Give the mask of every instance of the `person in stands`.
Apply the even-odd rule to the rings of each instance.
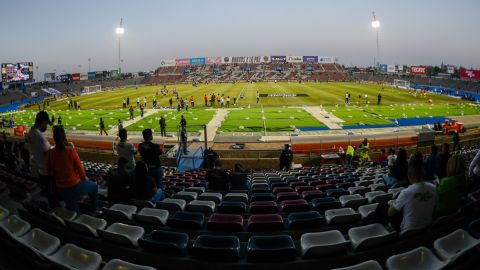
[[[213,169],[209,170],[206,175],[205,179],[207,182],[207,186],[209,191],[213,191],[225,193],[224,192],[229,192],[228,174],[223,170],[221,161],[216,159]]]
[[[378,156],[377,157],[377,164],[382,166],[382,167],[387,165],[387,161],[388,155],[387,156],[386,151],[385,149],[381,149],[381,154],[380,152]]]
[[[407,154],[406,150],[402,148],[401,147],[398,151],[398,155],[393,164],[390,168],[389,173],[383,177],[383,181],[387,184],[391,186],[406,185],[408,184],[408,178],[407,171],[408,169]]]
[[[283,169],[287,170],[287,171],[291,169],[293,158],[293,153],[290,148],[290,146],[289,144],[285,144],[283,149],[280,155],[280,170],[284,170]]]
[[[136,164],[135,171],[135,178],[132,189],[133,199],[145,201],[149,201],[155,204],[164,198],[163,188],[156,186],[156,181],[149,172],[149,166],[144,161],[140,161]]]
[[[434,181],[436,178],[436,171],[438,170],[439,160],[438,152],[438,148],[436,145],[432,145],[431,148],[431,153],[426,159],[424,163],[424,171],[425,169],[424,176],[424,180],[430,181]]]
[[[450,159],[451,155],[449,152],[449,145],[448,143],[444,143],[442,146],[442,150],[438,157],[438,164],[436,173],[439,179],[441,179],[445,177],[446,175],[446,171],[448,160]]]
[[[162,178],[163,180],[163,169],[160,158],[163,152],[159,144],[152,143],[153,137],[153,133],[151,129],[146,129],[142,131],[144,142],[140,143],[138,147],[138,152],[140,153],[142,161],[146,163],[148,167],[148,171],[150,176],[152,176],[155,180],[156,187],[163,189]]]
[[[395,150],[393,148],[389,148],[388,152],[387,163],[388,167],[394,166],[393,165],[397,157]]]
[[[116,146],[116,150],[119,157],[124,157],[127,161],[126,167],[127,171],[133,171],[135,167],[135,157],[134,157],[137,153],[137,151],[132,143],[127,141],[127,130],[125,129],[120,129],[118,135],[120,139],[120,141]]]
[[[85,171],[77,152],[73,145],[68,143],[63,126],[55,126],[53,129],[53,136],[55,143],[55,147],[48,152],[48,173],[55,181],[58,192],[65,202],[67,209],[79,213],[77,201],[82,196],[87,195],[89,196],[91,205],[91,210],[96,212],[98,199],[98,188],[96,183],[88,180],[86,176]]]
[[[117,168],[111,171],[107,178],[108,194],[108,201],[112,203],[128,203],[131,197],[131,187],[133,182],[131,173],[128,169],[128,160],[124,157],[119,157],[117,164]]]
[[[248,190],[249,188],[248,184],[247,175],[244,170],[242,166],[239,164],[235,164],[234,169],[234,171],[229,175],[230,189],[231,190]]]
[[[457,148],[457,146],[459,151],[460,149],[460,138],[458,130],[457,132],[456,130],[453,134],[453,150],[454,152]]]
[[[455,213],[457,211],[466,203],[463,198],[465,194],[466,186],[466,180],[465,171],[466,165],[464,159],[459,155],[453,155],[448,161],[446,167],[446,175],[444,178],[440,179],[440,183],[437,187],[437,191],[439,199],[437,210],[438,214],[443,215],[447,215]]]

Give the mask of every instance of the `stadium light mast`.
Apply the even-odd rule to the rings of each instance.
[[[380,26],[380,23],[376,18],[375,12],[372,12],[373,18],[372,22],[371,23],[373,29],[375,29],[376,33],[376,62],[374,57],[374,67],[375,65],[377,64],[375,63],[380,61],[380,56],[379,39],[379,32],[378,30]]]
[[[120,75],[121,73],[121,36],[124,34],[125,30],[123,27],[123,18],[121,18],[119,27],[116,28],[116,33],[118,37],[118,71]]]

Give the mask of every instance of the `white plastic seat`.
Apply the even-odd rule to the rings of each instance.
[[[225,196],[224,200],[227,201],[234,201],[248,203],[248,195],[245,193],[227,193]]]
[[[0,221],[1,221],[8,217],[10,213],[11,212],[7,209],[1,206],[0,207]]]
[[[184,200],[188,202],[194,200],[196,200],[198,196],[199,195],[195,192],[179,191],[181,192],[176,193],[173,198],[176,199],[180,199]]]
[[[360,206],[358,207],[358,211],[363,219],[365,219],[369,217],[375,212],[378,205],[378,203],[372,203],[374,204],[369,204]]]
[[[84,249],[72,244],[64,244],[57,252],[52,255],[48,256],[51,261],[62,266],[67,269],[97,270],[102,262],[102,257],[98,253]]]
[[[205,192],[201,194],[197,197],[197,200],[210,201],[212,201],[218,204],[221,202],[223,197],[221,193]]]
[[[377,183],[369,185],[369,187],[371,190],[372,191],[387,191],[389,188],[389,186],[385,184],[381,183]]]
[[[20,243],[34,251],[41,254],[41,255],[46,256],[51,254],[57,250],[60,246],[61,242],[58,238],[43,231],[37,228],[34,228],[23,236],[17,239]]]
[[[77,214],[76,212],[69,210],[63,207],[59,207],[52,209],[49,213],[58,217],[59,217],[64,220],[73,220],[76,218]]]
[[[447,263],[438,259],[428,248],[424,247],[419,247],[415,249],[401,254],[390,256],[386,261],[386,265],[389,270],[399,270],[424,269],[434,270],[437,269],[442,269]]]
[[[0,228],[1,228],[7,233],[14,238],[19,237],[23,235],[29,231],[31,227],[30,224],[19,217],[15,215],[12,215],[0,222]]]
[[[129,225],[121,223],[115,223],[111,225],[105,230],[99,230],[103,238],[109,241],[120,244],[126,245],[130,245],[138,248],[138,240],[142,237],[144,233],[144,229],[142,227]]]
[[[98,237],[98,233],[97,230],[102,230],[106,228],[107,224],[106,220],[99,218],[93,217],[88,215],[82,214],[74,220],[72,221],[66,221],[67,226],[74,230],[83,234],[91,236]]]
[[[325,217],[328,225],[329,224],[340,224],[351,223],[357,221],[361,219],[361,215],[353,210],[352,208],[341,208],[337,209],[333,209],[327,210],[325,212]]]
[[[157,203],[156,207],[160,209],[163,209],[171,211],[182,211],[184,210],[186,205],[186,201],[182,199],[179,199],[167,198]]]
[[[458,229],[450,234],[438,239],[434,242],[434,248],[439,257],[444,260],[454,261],[456,259],[466,252],[478,245],[480,243],[480,239],[476,239],[472,237],[469,233],[462,229]]]
[[[156,268],[131,263],[118,259],[112,259],[101,269],[104,270],[155,270]]]
[[[384,192],[385,191],[374,191],[370,192],[366,192],[365,196],[370,204],[373,203],[386,202],[393,198],[392,197],[393,194]]]
[[[378,223],[374,223],[366,226],[354,227],[348,230],[348,236],[352,242],[352,246],[355,250],[377,246],[389,241],[393,239],[396,235],[395,231],[391,232],[386,229],[383,225]]]
[[[120,218],[124,218],[130,220],[132,219],[132,215],[137,211],[137,207],[133,205],[117,204],[115,204],[108,208],[103,208],[103,212],[107,215],[113,217]]]
[[[164,209],[144,208],[137,213],[133,215],[134,220],[144,223],[157,224],[165,225],[167,221],[169,215],[169,211]]]
[[[215,210],[215,202],[211,201],[207,201],[193,200],[185,207],[186,211],[195,212],[209,213],[213,213]]]
[[[348,190],[352,195],[355,194],[359,194],[363,196],[366,193],[371,191],[372,190],[367,187],[360,186],[357,186],[353,187],[349,187]]]
[[[356,186],[360,186],[367,187],[372,184],[373,184],[373,181],[371,180],[359,180],[361,181],[357,181],[355,182]]]
[[[346,267],[333,269],[331,270],[381,270],[383,269],[379,263],[377,261],[373,260],[371,260],[358,264]]]
[[[189,192],[196,192],[197,194],[201,194],[205,192],[205,187],[190,187],[185,189],[182,191]]]
[[[395,188],[392,188],[388,189],[387,193],[391,193],[394,198],[396,195],[397,194],[406,188],[404,187],[399,187]]]
[[[369,200],[365,198],[359,194],[353,194],[351,195],[343,195],[339,197],[339,200],[342,205],[342,207],[358,207],[358,206],[366,204],[368,201]]]
[[[341,232],[337,230],[332,230],[330,231],[310,233],[306,233],[302,235],[300,241],[302,256],[305,257],[323,255],[328,255],[336,253],[345,252],[350,242],[346,240]]]

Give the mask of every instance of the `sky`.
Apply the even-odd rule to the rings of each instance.
[[[311,55],[336,56],[342,65],[370,66],[376,54],[375,30],[371,28],[372,14],[374,10],[381,25],[379,29],[380,62],[387,64],[422,65],[438,65],[442,63],[480,68],[480,15],[480,0],[407,0],[399,1],[377,0],[172,0],[24,0],[20,1],[0,0],[0,63],[33,61],[41,78],[45,72],[68,73],[88,71],[90,58],[90,70],[110,70],[118,68],[118,38],[114,31],[123,17],[125,32],[121,39],[122,71],[127,72],[148,71],[157,68],[162,59],[209,56]]]

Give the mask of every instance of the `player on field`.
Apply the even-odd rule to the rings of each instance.
[[[103,132],[105,132],[106,136],[108,136],[108,134],[106,130],[105,131],[105,126],[104,122],[102,118],[100,118],[99,128],[100,130],[100,135],[103,136]]]
[[[208,105],[208,98],[206,94],[204,96],[204,102],[206,108]]]
[[[256,93],[256,102],[258,105],[260,98],[260,96],[258,90]]]
[[[162,115],[159,121],[159,123],[161,131],[161,136],[166,136],[166,121],[164,117]]]

